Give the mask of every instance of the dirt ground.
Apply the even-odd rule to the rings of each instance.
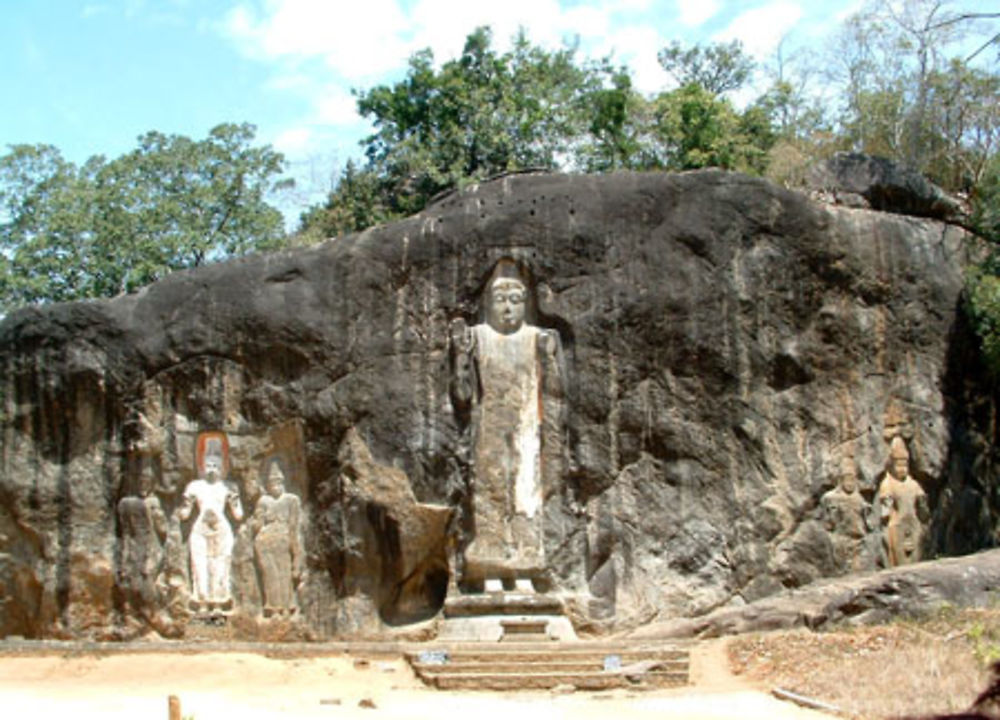
[[[23,720],[50,715],[80,720],[92,718],[104,720],[167,718],[169,694],[179,696],[184,720],[255,720],[259,718],[321,718],[325,720],[351,718],[433,718],[437,720],[541,717],[580,720],[611,717],[646,718],[729,718],[789,720],[830,717],[776,699],[747,680],[730,674],[724,641],[701,643],[693,648],[690,686],[673,690],[554,693],[441,692],[424,687],[403,660],[346,655],[318,658],[273,658],[251,653],[192,653],[166,652],[115,653],[9,654],[0,656],[0,703],[4,717]]]

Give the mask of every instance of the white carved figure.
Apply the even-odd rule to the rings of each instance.
[[[544,387],[560,385],[560,339],[556,332],[526,323],[528,289],[514,262],[501,260],[497,265],[484,294],[485,321],[468,329],[460,319],[451,325],[455,375],[452,395],[458,409],[468,408],[472,427],[471,451],[474,538],[465,551],[465,577],[475,583],[484,581],[494,588],[497,580],[524,588],[526,582],[544,573],[542,507],[546,474],[543,447]]]
[[[251,524],[254,535],[254,551],[263,586],[264,608],[265,617],[287,614],[291,615],[295,609],[295,590],[302,578],[301,538],[299,525],[300,502],[297,496],[285,490],[285,476],[280,463],[272,461],[265,485],[266,492],[258,501]]]
[[[893,567],[912,563],[921,560],[925,525],[929,518],[929,511],[926,494],[920,485],[909,473],[909,453],[904,440],[898,435],[893,438],[890,447],[891,464],[880,485],[878,495],[883,527],[883,542],[889,566]]]
[[[234,538],[230,518],[237,523],[243,519],[243,511],[236,489],[222,478],[225,465],[223,445],[219,437],[211,437],[207,441],[202,464],[203,476],[187,484],[177,513],[182,521],[197,513],[188,539],[191,577],[191,605],[196,611],[229,609],[232,603],[230,585],[231,560]]]

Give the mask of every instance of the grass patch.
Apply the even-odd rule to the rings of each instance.
[[[848,627],[826,632],[799,630],[741,636],[728,644],[731,670],[769,688],[780,687],[837,706],[854,718],[880,718],[955,712],[967,709],[990,681],[989,663],[1000,659],[1000,609],[957,609],[946,607],[926,618],[898,620],[884,626]]]

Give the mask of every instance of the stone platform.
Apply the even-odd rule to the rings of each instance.
[[[689,680],[690,651],[686,643],[647,645],[576,642],[572,643],[511,643],[464,645],[433,644],[422,650],[406,651],[405,656],[419,678],[430,686],[443,690],[530,690],[569,686],[583,690],[601,690],[625,687],[650,689],[686,685]]]
[[[565,616],[562,599],[554,595],[507,591],[448,596],[444,606],[445,620],[440,629],[438,639],[445,642],[524,642],[575,641],[577,637],[571,624]]]

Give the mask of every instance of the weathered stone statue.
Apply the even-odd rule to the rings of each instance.
[[[867,557],[865,541],[869,531],[869,514],[867,504],[858,489],[855,465],[851,461],[845,460],[842,466],[838,486],[824,494],[820,501],[821,512],[826,529],[830,533],[837,565],[847,571],[857,571],[865,568]]]
[[[925,491],[909,473],[909,453],[904,440],[897,434],[890,444],[890,467],[880,484],[878,496],[883,533],[883,542],[889,566],[893,567],[918,562],[921,558],[925,525],[929,518],[929,510]]]
[[[464,551],[463,581],[476,589],[485,583],[490,590],[517,585],[524,591],[545,575],[542,509],[545,485],[555,481],[543,450],[545,394],[561,394],[563,386],[560,337],[556,331],[536,327],[527,321],[529,290],[525,277],[512,260],[502,260],[496,265],[483,297],[484,322],[469,328],[460,319],[452,323],[453,380],[452,399],[457,412],[466,414],[471,425],[471,489],[474,538]]]
[[[199,477],[186,486],[177,512],[180,519],[185,520],[197,513],[188,538],[191,579],[191,606],[196,612],[204,610],[213,611],[231,609],[232,604],[230,584],[231,560],[234,538],[230,520],[238,522],[243,519],[242,507],[237,490],[224,479],[227,474],[228,441],[223,433],[205,433],[199,436],[197,458]]]
[[[121,561],[118,580],[128,602],[137,615],[163,634],[173,634],[171,624],[162,611],[161,593],[159,588],[160,576],[164,566],[164,546],[168,530],[168,519],[157,496],[152,492],[154,484],[151,469],[147,466],[140,471],[131,495],[122,498],[118,503],[117,511],[121,533]]]
[[[296,611],[296,589],[302,578],[302,545],[300,531],[300,501],[297,496],[285,490],[285,473],[277,460],[270,462],[268,475],[265,482],[265,494],[260,497],[250,523],[254,538],[254,553],[262,584],[263,598],[264,617],[291,615]]]

